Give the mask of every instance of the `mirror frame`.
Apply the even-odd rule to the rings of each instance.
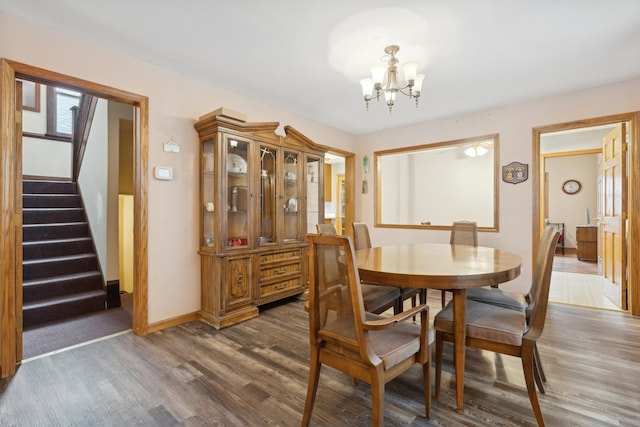
[[[376,227],[385,228],[420,229],[450,230],[452,225],[438,224],[431,225],[420,224],[382,223],[382,216],[381,205],[382,177],[381,158],[387,155],[396,155],[404,153],[412,153],[437,149],[453,146],[457,146],[461,147],[471,145],[476,142],[493,139],[493,180],[494,184],[493,193],[493,225],[489,226],[485,225],[482,226],[478,225],[478,230],[483,231],[495,232],[499,231],[499,182],[500,178],[499,155],[499,133],[481,136],[426,144],[383,150],[374,152],[374,168],[375,172],[374,179],[375,192],[374,196],[375,214],[374,222]],[[454,220],[473,220],[473,218],[458,218]]]

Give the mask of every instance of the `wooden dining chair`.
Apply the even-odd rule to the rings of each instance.
[[[384,385],[416,364],[422,364],[425,410],[425,415],[429,418],[431,403],[430,374],[430,345],[433,341],[433,334],[429,327],[428,305],[423,304],[390,317],[383,317],[365,311],[352,240],[350,236],[308,235],[310,368],[308,386],[302,422],[302,426],[309,426],[322,367],[323,363],[371,385],[372,399],[372,426],[383,425],[384,411]],[[326,269],[339,264],[340,281],[333,280],[334,272]],[[420,315],[420,325],[405,321],[415,315]]]
[[[401,295],[401,291],[398,287],[377,284],[363,283],[362,288],[365,310],[372,313],[379,314],[393,307],[394,314],[402,311],[399,306]],[[335,236],[337,233],[334,224],[316,224],[317,234]]]
[[[473,221],[462,220],[462,221],[453,221],[450,236],[450,245],[459,245],[478,246],[477,223]],[[446,303],[446,292],[451,292],[446,290],[441,290],[441,304],[444,309]]]
[[[337,234],[335,226],[333,223],[320,223],[315,225],[318,233],[319,234],[331,235],[335,235]]]
[[[426,289],[410,288],[401,287],[403,288],[399,288],[400,294],[397,304],[396,312],[402,311],[402,308],[405,300],[410,299],[412,308],[416,306],[418,297],[419,297],[421,305],[426,303]],[[362,222],[355,222],[352,224],[354,236],[354,245],[356,250],[368,248],[372,247],[370,236],[367,224]]]
[[[537,350],[536,344],[543,331],[546,317],[554,253],[559,234],[556,230],[545,230],[541,240],[534,267],[530,297],[527,310],[521,311],[500,306],[471,300],[467,300],[466,321],[466,336],[465,341],[467,346],[491,351],[521,358],[526,386],[533,411],[539,426],[544,426],[544,421],[537,397],[535,378],[535,354]],[[453,341],[453,309],[450,302],[446,307],[435,316],[434,325],[436,332],[436,398],[439,398],[443,345],[443,341]]]
[[[530,305],[533,298],[537,292],[536,286],[540,285],[540,281],[534,279],[528,291],[524,293],[512,291],[505,291],[495,288],[472,288],[467,290],[467,299],[484,303],[498,306],[526,313],[527,322],[529,322],[531,308]],[[543,382],[547,382],[537,345],[534,351],[535,380],[540,392],[545,393]],[[545,241],[548,237],[548,235],[556,232],[558,228],[551,225],[547,225],[544,230],[541,238],[541,242]],[[545,256],[544,252],[545,248],[539,243],[536,259],[539,259]],[[563,235],[559,232],[559,238]]]

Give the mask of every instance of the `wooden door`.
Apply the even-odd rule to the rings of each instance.
[[[0,231],[3,239],[0,248],[0,308],[0,379],[15,374],[16,364],[22,360],[22,188],[21,184],[22,170],[22,83],[15,81],[13,72],[5,60],[0,60],[0,93],[4,94],[0,101]]]
[[[337,174],[336,197],[336,215],[335,222],[336,230],[339,235],[346,235],[345,224],[345,206],[346,202],[345,197],[345,174]]]
[[[604,192],[602,220],[600,224],[602,240],[602,267],[605,296],[621,309],[627,310],[626,255],[625,244],[627,208],[626,167],[626,143],[627,123],[622,123],[603,138],[603,188]]]

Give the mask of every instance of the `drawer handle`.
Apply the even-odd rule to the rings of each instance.
[[[237,278],[236,281],[238,285],[242,284],[243,282],[243,275],[240,273]]]
[[[281,285],[276,285],[275,288],[276,290],[280,290],[286,288],[286,284],[279,284]]]
[[[278,268],[280,269],[275,269],[275,273],[278,274],[283,274],[287,272],[288,271],[284,268]]]

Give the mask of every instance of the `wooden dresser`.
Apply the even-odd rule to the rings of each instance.
[[[580,260],[597,261],[598,230],[597,225],[577,225],[576,230],[577,258]]]

